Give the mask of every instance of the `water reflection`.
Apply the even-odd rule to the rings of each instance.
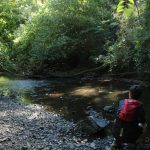
[[[78,120],[83,119],[85,116],[85,109],[89,106],[91,106],[98,110],[104,106],[108,104],[112,104],[116,99],[119,99],[118,95],[123,93],[122,92],[126,89],[126,87],[122,88],[118,87],[118,85],[110,80],[103,80],[88,82],[81,82],[77,79],[54,79],[47,81],[41,80],[43,81],[27,79],[26,80],[22,79],[18,79],[7,77],[1,76],[0,79],[0,83],[1,91],[5,96],[9,96],[13,98],[17,97],[21,102],[25,104],[38,103],[44,105],[47,109],[51,111],[52,110],[58,113],[62,114],[67,118]]]
[[[17,79],[8,77],[0,76],[0,90],[5,96],[9,96],[13,98],[19,98],[22,103],[27,104],[35,103],[42,104],[47,110],[56,112],[63,115],[66,119],[70,119],[75,121],[79,121],[85,119],[87,114],[85,112],[88,107],[93,107],[98,113],[104,106],[114,104],[119,100],[124,98],[128,96],[128,90],[130,85],[125,83],[121,83],[120,81],[105,80],[87,81],[81,81],[77,79],[61,79],[41,80]],[[143,97],[146,110],[149,115],[149,110],[150,102],[148,101],[150,96],[150,92],[147,90]],[[150,122],[150,116],[146,115],[148,122]]]

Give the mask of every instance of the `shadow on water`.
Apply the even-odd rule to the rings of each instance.
[[[44,106],[48,111],[53,111],[57,113],[62,114],[65,118],[69,120],[73,120],[77,122],[84,120],[86,120],[87,116],[86,112],[88,108],[93,108],[95,111],[100,112],[104,106],[113,104],[117,105],[118,100],[128,97],[127,93],[130,86],[130,84],[124,83],[119,81],[105,80],[93,80],[91,81],[75,79],[58,79],[44,80],[18,79],[7,77],[2,76],[0,79],[0,87],[1,87],[0,91],[5,95],[14,98],[18,97],[22,103],[27,104],[40,104]],[[150,123],[150,118],[148,114],[150,114],[150,102],[148,101],[150,96],[150,90],[145,90],[143,98],[145,107],[147,114],[147,119],[148,123]],[[147,136],[150,135],[150,129],[148,128]],[[110,119],[113,119],[112,115],[107,117]]]

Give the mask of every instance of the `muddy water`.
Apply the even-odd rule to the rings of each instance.
[[[97,80],[89,80],[84,78],[80,79],[61,79],[41,80],[21,79],[11,78],[13,77],[0,76],[0,92],[4,95],[9,96],[13,98],[18,98],[22,103],[27,104],[40,104],[44,106],[48,111],[53,111],[57,113],[62,114],[66,119],[71,120],[78,122],[85,120],[87,117],[86,111],[90,108],[98,112],[100,112],[104,106],[113,104],[117,105],[117,100],[128,97],[127,91],[131,85],[129,84],[118,81],[95,79]],[[145,107],[148,124],[150,124],[150,103],[149,99],[150,95],[150,90],[146,89],[144,93],[143,99]],[[149,127],[146,136],[150,136],[150,131]],[[108,116],[109,120],[113,119],[113,116]]]

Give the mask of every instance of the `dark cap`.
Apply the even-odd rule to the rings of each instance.
[[[132,99],[139,99],[141,97],[143,90],[142,86],[138,85],[134,85],[130,87],[130,95]]]

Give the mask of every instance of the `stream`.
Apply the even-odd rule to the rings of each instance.
[[[88,116],[86,112],[90,109],[97,112],[101,112],[104,106],[111,105],[117,106],[118,100],[128,97],[128,90],[132,83],[126,83],[119,81],[108,79],[102,79],[80,78],[64,78],[66,79],[60,78],[53,78],[48,80],[44,80],[24,79],[7,76],[0,76],[0,91],[4,96],[8,96],[14,99],[18,99],[22,103],[26,105],[31,104],[39,104],[43,106],[47,111],[54,112],[63,116],[67,120],[73,121],[77,123],[83,122],[86,124],[82,124],[82,128],[86,128],[83,130],[89,134],[91,133],[86,122],[87,116]],[[150,121],[150,103],[149,99],[150,95],[150,89],[145,89],[144,93],[142,98],[146,112],[146,117],[149,127]],[[113,121],[114,117],[112,114],[107,114],[103,113],[104,117],[108,119],[109,121]],[[148,127],[145,137],[149,137],[150,133],[150,128]],[[111,135],[111,131],[107,133]]]

